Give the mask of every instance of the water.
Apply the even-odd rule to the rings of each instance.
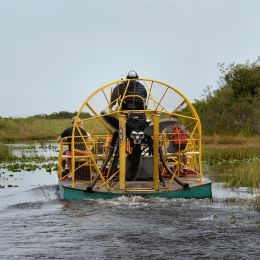
[[[260,253],[260,213],[255,210],[254,205],[255,195],[242,188],[237,190],[223,189],[221,184],[213,184],[214,201],[207,200],[161,199],[144,199],[139,197],[127,198],[120,198],[106,201],[102,200],[64,201],[59,198],[57,190],[57,178],[55,173],[50,174],[42,170],[38,170],[34,172],[23,172],[11,173],[15,176],[8,177],[8,172],[2,173],[0,180],[1,184],[6,184],[18,185],[18,187],[0,189],[0,232],[0,259],[158,259],[259,259]]]

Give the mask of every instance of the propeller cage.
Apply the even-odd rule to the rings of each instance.
[[[199,117],[194,107],[180,91],[169,85],[157,80],[141,78],[137,79],[123,79],[106,84],[91,94],[83,103],[77,115],[76,119],[80,118],[83,125],[83,129],[90,133],[91,138],[87,139],[83,136],[77,134],[78,125],[74,122],[72,140],[72,155],[71,159],[72,171],[71,187],[76,187],[82,171],[87,168],[91,188],[96,189],[116,190],[121,191],[129,189],[135,189],[170,190],[175,177],[179,175],[184,163],[181,159],[185,153],[187,157],[187,168],[198,175],[202,182],[201,145],[201,126]],[[171,131],[164,130],[176,123],[176,118],[187,128],[190,134],[185,150],[181,150],[180,145],[174,154],[167,150],[174,137]],[[142,181],[150,178],[154,184],[147,186],[141,183],[135,184],[139,172],[147,172],[147,176]],[[88,153],[84,154],[81,149],[77,149],[78,143],[82,145]],[[145,96],[139,89],[141,83],[147,92]],[[124,89],[120,93],[119,86],[124,82]],[[167,181],[167,188],[162,183],[163,179]],[[58,175],[62,178],[62,171],[60,170]],[[175,169],[171,175],[171,169]],[[126,107],[125,103],[131,104]],[[171,165],[166,169],[167,164]],[[133,102],[135,106],[130,106]],[[131,173],[129,177],[127,172]]]

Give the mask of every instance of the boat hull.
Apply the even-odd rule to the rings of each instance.
[[[146,198],[154,198],[158,197],[171,199],[174,198],[178,198],[193,199],[191,198],[202,199],[207,198],[212,199],[212,192],[211,183],[206,183],[195,186],[188,189],[182,189],[170,191],[136,192],[129,191],[120,193],[106,192],[102,192],[96,191],[88,192],[81,189],[74,188],[65,186],[61,181],[60,184],[60,195],[62,199],[69,200],[92,199],[111,199],[120,197],[125,196],[140,196]]]

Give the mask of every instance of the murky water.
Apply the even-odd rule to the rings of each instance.
[[[58,196],[57,187],[57,178],[55,173],[48,173],[43,170],[37,170],[33,172],[19,172],[11,173],[1,170],[0,183],[6,187],[0,190],[0,232],[0,259],[240,259],[259,259],[260,253],[260,213],[255,210],[254,205],[255,195],[242,188],[237,190],[223,189],[221,184],[213,184],[214,201],[205,200],[161,199],[145,199],[138,197],[107,200],[62,201]],[[19,186],[9,188],[5,185]]]

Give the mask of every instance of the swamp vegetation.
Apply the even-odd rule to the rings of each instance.
[[[63,130],[65,128],[71,125],[71,119],[56,119],[40,117],[30,117],[28,118],[0,118],[0,141],[5,142],[29,141],[32,140],[48,140],[57,138]]]
[[[209,165],[208,169],[212,178],[218,181],[226,183],[227,186],[236,187],[245,187],[260,188],[260,57],[256,62],[243,64],[232,64],[226,67],[223,64],[219,65],[221,74],[217,89],[213,91],[207,88],[202,99],[194,101],[194,105],[201,118],[204,134],[211,135],[203,137],[203,159],[206,165]]]
[[[37,170],[37,172],[56,173],[58,168],[57,160],[57,156],[58,148],[56,144],[47,144],[43,141],[41,144],[37,143],[25,144],[16,144],[0,145],[0,188],[4,188],[19,187],[16,185],[10,185],[12,184],[2,185],[1,180],[13,182],[15,177],[14,178],[14,173],[25,173],[32,172],[33,175]],[[16,178],[20,175],[16,175]]]
[[[260,136],[252,137],[234,137],[212,136],[205,136],[203,139],[203,154],[202,154],[204,169],[204,173],[210,176],[211,179],[215,181],[224,183],[228,187],[243,187],[260,188]]]

